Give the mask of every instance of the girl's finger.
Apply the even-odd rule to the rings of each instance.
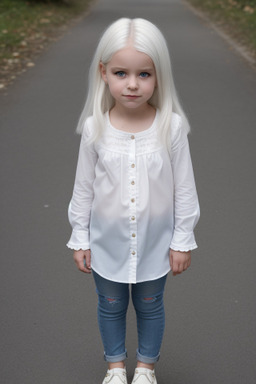
[[[85,257],[85,259],[86,265],[85,265],[87,269],[91,269],[91,256],[89,252],[88,252]]]
[[[90,263],[88,266],[87,258],[85,258],[83,262],[83,268],[81,270],[86,273],[91,273],[91,268]]]
[[[173,262],[172,269],[173,273],[177,273],[178,271],[178,265],[174,263]]]
[[[85,267],[83,261],[78,261],[77,264],[78,269],[81,271],[85,272]]]

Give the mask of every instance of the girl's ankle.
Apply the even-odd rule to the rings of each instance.
[[[108,363],[108,369],[110,370],[115,368],[119,368],[124,369],[125,367],[125,365],[123,361],[119,362],[113,363]]]
[[[152,370],[154,370],[154,366],[156,365],[152,364],[148,364],[138,361],[137,364],[137,368],[146,368]]]

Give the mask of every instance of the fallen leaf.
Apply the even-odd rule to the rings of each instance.
[[[248,13],[253,14],[254,13],[254,9],[253,8],[249,6],[245,6],[244,9],[245,12]]]
[[[40,21],[41,25],[42,24],[50,23],[50,20],[48,19],[42,18]]]

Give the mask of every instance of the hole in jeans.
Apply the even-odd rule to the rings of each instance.
[[[158,299],[155,297],[144,297],[143,300],[143,302],[150,303],[152,303],[156,301]]]
[[[105,297],[105,300],[111,305],[117,304],[119,301],[118,299],[109,297]]]

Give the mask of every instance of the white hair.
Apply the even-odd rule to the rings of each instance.
[[[157,86],[149,102],[153,106],[158,109],[160,113],[159,126],[160,136],[166,144],[169,144],[172,112],[175,112],[181,116],[184,128],[188,133],[190,129],[188,121],[180,104],[174,84],[169,53],[165,38],[157,27],[147,20],[139,18],[133,19],[121,18],[109,26],[100,40],[90,67],[89,76],[89,88],[86,102],[78,123],[77,129],[77,133],[82,133],[83,128],[85,121],[89,116],[93,115],[94,123],[95,128],[91,138],[92,141],[97,140],[101,133],[105,123],[105,119],[104,114],[114,106],[114,100],[101,76],[100,67],[101,62],[105,65],[109,62],[114,54],[118,51],[126,47],[128,43],[133,45],[137,51],[147,54],[152,60],[155,66],[157,81]]]

